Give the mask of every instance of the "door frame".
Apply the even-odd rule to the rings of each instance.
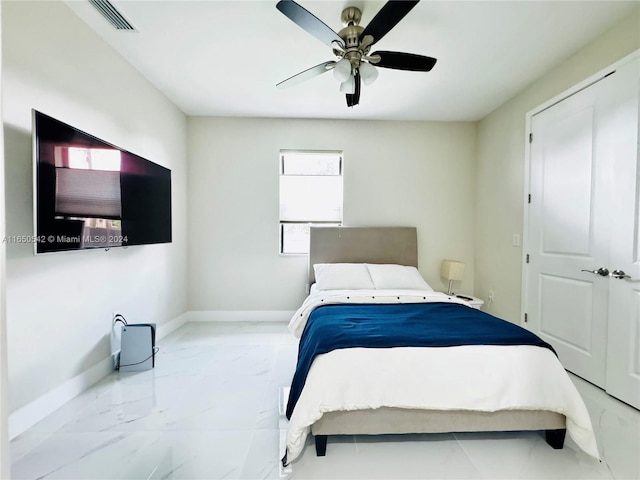
[[[525,118],[525,136],[524,140],[525,148],[525,154],[523,192],[523,223],[522,246],[522,256],[521,263],[522,267],[521,282],[521,303],[520,324],[527,328],[525,316],[529,299],[528,294],[527,256],[529,252],[530,241],[529,234],[529,206],[531,157],[531,145],[530,138],[533,117],[538,114],[599,81],[614,72],[617,68],[634,59],[640,57],[640,49],[635,51],[601,70],[566,90],[527,112]]]

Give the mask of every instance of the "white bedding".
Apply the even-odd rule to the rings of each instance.
[[[590,418],[584,402],[554,353],[548,349],[532,346],[475,346],[439,348],[416,347],[376,348],[353,348],[337,350],[316,357],[311,367],[302,393],[291,416],[287,437],[287,460],[292,461],[301,454],[311,425],[322,417],[325,412],[393,407],[436,410],[470,410],[491,412],[501,410],[549,410],[567,416],[567,431],[576,444],[592,457],[600,458]],[[438,292],[361,290],[355,291],[322,291],[314,290],[292,318],[288,329],[299,338],[310,313],[318,305],[342,303],[370,303],[465,302]]]

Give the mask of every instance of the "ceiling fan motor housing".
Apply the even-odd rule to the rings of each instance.
[[[338,32],[338,34],[344,41],[346,49],[352,48],[356,48],[359,46],[359,42],[360,36],[364,28],[358,25],[349,25]]]
[[[334,54],[339,57],[348,59],[355,70],[359,67],[362,57],[368,53],[371,45],[367,45],[364,50],[361,47],[361,35],[365,28],[359,25],[361,18],[361,11],[356,7],[348,7],[342,11],[341,19],[345,27],[337,33],[342,38],[344,43],[344,51],[334,50]]]
[[[341,17],[342,22],[345,28],[344,28],[337,33],[344,41],[346,49],[359,47],[359,41],[360,35],[365,28],[359,25],[361,18],[361,11],[356,7],[349,7],[343,10]]]

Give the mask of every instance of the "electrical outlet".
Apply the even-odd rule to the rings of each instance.
[[[310,287],[308,283],[307,283],[305,287],[305,293],[308,294],[310,293]]]
[[[518,234],[513,234],[512,239],[512,246],[519,246],[520,244],[520,235]]]
[[[494,298],[494,292],[493,290],[489,290],[488,295],[488,302],[493,302]]]

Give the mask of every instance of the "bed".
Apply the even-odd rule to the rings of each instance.
[[[599,458],[590,418],[583,401],[551,348],[530,332],[472,308],[461,299],[434,291],[418,273],[417,231],[411,227],[312,227],[309,261],[310,294],[291,319],[289,329],[300,341],[298,364],[286,407],[289,424],[283,465],[288,465],[302,453],[309,432],[314,436],[317,456],[326,455],[328,435],[341,435],[540,430],[545,432],[547,443],[555,449],[562,448],[567,430],[579,447],[595,458]],[[435,323],[455,337],[470,324],[471,344],[458,340],[444,344],[432,344],[432,333],[396,333],[408,322],[420,329],[424,329],[424,315],[437,315],[444,316]],[[509,330],[506,343],[494,345],[481,339],[485,322]],[[354,329],[368,329],[363,340],[342,340]],[[313,336],[315,331],[330,332],[327,346]],[[409,343],[384,343],[397,334]],[[528,343],[520,345],[521,334]],[[314,350],[314,356],[307,357],[308,350]]]

